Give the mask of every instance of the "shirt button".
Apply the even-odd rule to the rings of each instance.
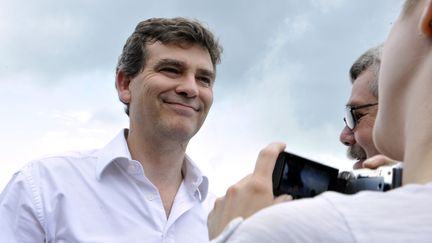
[[[135,173],[136,169],[136,167],[132,164],[130,164],[127,169],[128,171],[128,173]]]
[[[147,197],[148,200],[152,201],[156,199],[157,198],[157,194],[153,193],[154,194],[149,194]]]

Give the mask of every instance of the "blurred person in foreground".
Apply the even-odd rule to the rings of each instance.
[[[216,200],[215,206],[209,217],[209,227],[210,237],[216,242],[346,242],[430,242],[432,238],[432,213],[430,209],[432,202],[432,97],[432,6],[432,0],[407,0],[384,45],[379,81],[378,113],[373,134],[375,145],[381,153],[404,164],[403,187],[385,192],[365,191],[352,195],[345,195],[333,192],[326,192],[314,198],[291,201],[289,196],[274,197],[272,191],[272,174],[276,158],[286,147],[281,143],[271,144],[260,152],[254,172],[229,188],[225,197]]]
[[[117,65],[115,85],[120,101],[126,105],[126,112],[129,117],[129,128],[122,131],[102,149],[53,156],[33,161],[16,173],[0,196],[0,242],[105,242],[208,242],[207,219],[214,197],[208,195],[208,180],[185,153],[189,140],[199,131],[213,102],[213,89],[216,73],[216,65],[220,62],[221,48],[211,32],[196,21],[183,18],[152,18],[139,23],[125,44]]]

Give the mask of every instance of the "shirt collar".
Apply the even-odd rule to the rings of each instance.
[[[118,133],[116,137],[112,140],[103,148],[95,152],[96,157],[97,155],[96,176],[97,180],[100,180],[104,171],[109,165],[115,161],[131,161],[131,155],[127,143],[126,139],[127,129],[123,129],[122,131]],[[203,175],[201,171],[195,164],[190,157],[186,155],[185,160],[183,164],[182,170],[184,177],[184,183],[188,191],[192,193],[193,196],[196,191],[198,197],[201,202],[205,200],[207,196],[209,183],[207,177]]]
[[[207,196],[209,183],[207,177],[203,175],[201,171],[190,158],[190,157],[186,155],[185,158],[183,165],[182,171],[184,176],[184,182],[187,188],[193,193],[198,192],[198,197],[201,202],[205,200]]]
[[[128,131],[127,129],[123,129],[122,131],[118,133],[116,137],[112,140],[103,148],[95,153],[97,157],[96,174],[97,179],[100,180],[104,170],[109,165],[114,161],[119,160],[124,160],[131,161],[131,155],[129,151],[126,139],[126,135]]]

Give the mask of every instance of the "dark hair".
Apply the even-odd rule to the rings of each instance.
[[[216,71],[216,65],[220,63],[222,48],[211,32],[202,25],[199,21],[180,17],[174,18],[153,18],[145,20],[139,23],[132,34],[127,40],[120,55],[116,69],[116,73],[123,71],[128,78],[133,78],[137,75],[144,69],[148,56],[147,49],[147,45],[156,42],[160,42],[163,44],[173,44],[181,46],[191,44],[197,44],[208,50],[214,68]],[[129,104],[125,103],[126,107],[125,113],[129,115]]]

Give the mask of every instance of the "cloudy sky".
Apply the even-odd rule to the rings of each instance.
[[[290,0],[258,1],[242,0],[122,1],[80,0],[69,1],[41,0],[32,1],[16,0],[0,0],[0,116],[2,120],[0,146],[0,191],[4,188],[14,172],[30,160],[48,154],[64,151],[102,147],[123,128],[129,125],[114,88],[115,65],[123,44],[139,21],[152,17],[169,17],[182,16],[199,19],[215,33],[224,48],[222,63],[219,67],[214,94],[215,101],[205,124],[189,145],[188,153],[209,177],[211,190],[221,196],[228,186],[252,171],[258,151],[271,141],[287,142],[287,150],[340,168],[350,168],[351,162],[345,157],[345,148],[339,141],[339,133],[343,126],[344,105],[350,94],[350,84],[347,72],[354,60],[368,48],[384,41],[392,22],[401,8],[402,0]]]

